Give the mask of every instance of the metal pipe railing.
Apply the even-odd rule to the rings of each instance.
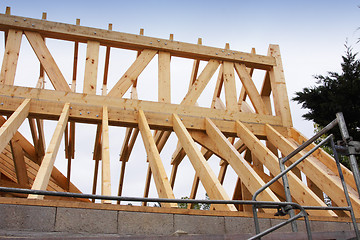
[[[207,200],[185,199],[175,199],[153,198],[135,197],[113,196],[105,196],[101,195],[77,193],[63,192],[57,192],[38,190],[0,187],[0,192],[4,192],[41,195],[67,197],[93,199],[121,201],[150,202],[183,203],[196,203],[219,204],[240,204],[253,206],[253,215],[256,233],[257,234],[249,239],[258,239],[287,224],[292,222],[293,230],[298,230],[294,221],[304,216],[308,239],[312,239],[310,225],[306,210],[336,210],[349,211],[352,219],[357,239],[360,239],[360,236],[350,198],[344,178],[334,142],[332,133],[295,162],[285,169],[284,163],[293,157],[335,126],[339,124],[340,130],[347,148],[348,146],[349,136],[342,113],[338,113],[337,118],[330,123],[311,138],[302,144],[296,149],[284,158],[279,159],[280,168],[281,172],[271,180],[254,193],[252,200]],[[287,181],[286,174],[314,152],[329,141],[334,152],[334,156],[346,199],[349,207],[344,207],[302,206],[291,201],[291,195],[290,196],[290,201],[282,202],[256,201],[256,197],[267,188],[282,177],[284,182],[284,188]],[[279,209],[282,206],[285,212],[291,213],[289,219],[262,232],[261,233],[257,214],[257,208],[275,208]],[[360,195],[360,178],[357,164],[353,164],[353,160],[351,167],[358,171],[353,171],[354,176],[358,192]],[[293,209],[298,209],[301,211],[296,215],[294,215]],[[354,158],[354,155],[349,155]]]
[[[286,157],[282,158],[282,162],[283,164],[287,161],[293,157],[308,146],[320,137],[326,133],[338,124],[338,123],[337,119],[334,119],[334,120],[322,129],[312,137],[302,144],[296,149],[288,155]]]
[[[299,218],[304,217],[304,219],[308,237],[308,239],[312,239],[311,235],[309,219],[305,210],[302,206],[296,203],[292,202],[276,202],[264,201],[242,200],[210,200],[202,199],[204,200],[188,199],[176,199],[154,198],[135,197],[113,196],[109,196],[90,194],[77,193],[65,192],[58,192],[39,190],[28,189],[14,188],[4,187],[0,187],[0,192],[40,195],[49,196],[70,197],[77,198],[96,199],[105,200],[124,201],[145,202],[143,201],[150,202],[185,203],[196,203],[219,204],[237,204],[252,205],[256,205],[260,208],[267,208],[276,209],[281,206],[285,207],[290,206],[295,209],[299,209],[300,213],[293,217],[279,224],[272,227],[261,233],[259,233],[249,239],[258,239],[263,236]]]
[[[330,138],[330,136],[327,137],[327,138],[322,141],[315,147],[308,152],[303,156],[288,167],[288,168],[281,172],[271,180],[259,189],[253,194],[252,200],[256,202],[256,197],[263,191],[278,180],[279,179],[295,167],[307,157],[327,142]],[[253,205],[253,212],[255,229],[257,234],[261,233],[260,232],[260,227],[257,215],[257,210],[256,205]],[[298,152],[293,155],[295,156]],[[309,145],[310,143],[306,144]],[[292,151],[295,152],[297,151]]]

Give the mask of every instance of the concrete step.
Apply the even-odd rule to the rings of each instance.
[[[251,234],[226,234],[222,235],[212,234],[211,235],[205,234],[187,234],[183,232],[174,233],[173,235],[164,236],[156,235],[132,235],[104,234],[75,233],[61,232],[42,232],[20,231],[8,231],[0,230],[0,239],[7,239],[5,240],[14,239],[18,240],[21,239],[37,239],[41,240],[50,239],[69,239],[80,240],[85,239],[94,240],[98,240],[102,239],[107,240],[157,240],[203,240],[245,240],[252,236]],[[335,231],[331,232],[312,232],[313,240],[327,240],[331,239],[338,240],[343,240],[356,239],[354,231]],[[300,240],[307,239],[306,233],[273,233],[262,238],[264,240]]]

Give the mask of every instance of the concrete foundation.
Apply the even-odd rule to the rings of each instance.
[[[145,235],[170,236],[174,234],[203,234],[207,235],[244,234],[249,233],[254,235],[254,226],[253,219],[249,217],[206,216],[164,213],[135,212],[116,210],[83,209],[79,208],[54,207],[4,204],[0,204],[0,229],[3,231],[23,231],[46,232],[59,232],[97,234],[138,235]],[[311,221],[311,227],[312,231],[326,232],[331,231],[352,231],[352,224],[347,222],[335,222]],[[279,219],[261,218],[260,223],[262,230],[268,228],[277,224],[283,220]],[[291,232],[291,227],[288,225],[275,232]],[[304,221],[298,221],[299,225],[299,231],[305,232]]]

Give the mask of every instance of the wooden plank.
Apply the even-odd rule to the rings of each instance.
[[[278,158],[268,149],[261,142],[245,125],[238,121],[237,120],[236,124],[238,136],[245,144],[266,167],[274,176],[280,173],[278,162]],[[287,174],[288,178],[290,187],[292,189],[291,193],[293,198],[301,205],[320,206],[326,206],[326,204],[320,199],[298,178],[291,172]],[[321,211],[309,210],[307,213],[315,215],[334,216],[337,214],[331,211]]]
[[[320,165],[318,160],[315,158],[310,156],[300,163],[298,167],[303,173],[323,191],[339,206],[343,206],[347,204],[344,194],[341,182],[335,171],[335,173],[328,171]],[[296,149],[298,146],[294,145],[279,133],[272,127],[267,125],[266,128],[268,138],[270,142],[274,144],[283,154],[287,155]],[[352,201],[353,206],[355,214],[358,215],[360,214],[360,200],[355,190],[348,188],[349,195]],[[304,152],[301,152],[289,160],[292,163],[304,155]],[[348,216],[351,214],[347,212]]]
[[[78,58],[78,54],[79,42],[77,41],[75,41],[74,44],[73,66],[72,82],[71,87],[72,92],[76,92],[76,88],[77,72]],[[76,25],[80,25],[80,19],[76,19]]]
[[[174,165],[178,165],[186,155],[185,151],[184,150],[181,146],[182,145],[178,144],[172,156],[171,160],[171,164]]]
[[[38,149],[37,150],[40,158],[42,158],[44,156],[46,147],[44,132],[43,121],[40,119],[35,119],[38,131],[38,146],[37,144]]]
[[[195,143],[188,132],[184,125],[180,119],[177,115],[173,114],[173,127],[175,132],[178,137],[181,144],[188,156],[204,187],[207,193],[211,199],[226,200],[230,199],[214,173],[199,150],[195,145]],[[216,210],[236,211],[236,208],[231,203],[226,205],[219,205],[215,206]]]
[[[234,64],[231,62],[224,62],[223,65],[223,73],[225,94],[226,104],[226,109],[233,111],[237,111],[239,110],[237,100],[237,96],[235,80],[234,69]]]
[[[198,78],[191,87],[181,103],[181,105],[194,105],[196,102],[198,98],[208,83],[220,64],[220,62],[216,60],[210,60],[201,73]]]
[[[133,128],[126,128],[125,136],[124,139],[121,150],[120,151],[120,161],[124,161],[123,162],[128,160],[128,145],[132,134]]]
[[[139,57],[137,57],[135,61],[110,91],[107,96],[111,96],[122,97],[134,82],[149,63],[153,58],[156,55],[157,51],[146,49],[144,49],[141,53]]]
[[[224,158],[231,166],[237,174],[239,178],[241,178],[242,182],[249,191],[253,194],[266,183],[258,176],[258,175],[253,169],[250,165],[238,152],[235,148],[226,138],[216,126],[210,119],[206,118],[206,132],[209,136],[217,145],[219,150],[223,154]],[[263,201],[280,201],[270,189],[267,189],[259,195],[258,198]]]
[[[92,194],[96,194],[97,186],[98,172],[99,164],[99,160],[95,160],[94,173],[93,181]],[[92,199],[92,202],[95,203],[95,199]]]
[[[148,197],[149,193],[151,179],[152,173],[150,165],[148,165],[146,177],[145,184],[144,192],[143,197],[146,198]],[[142,204],[142,206],[147,206],[147,202],[145,200]]]
[[[20,48],[22,36],[22,31],[10,29],[8,32],[4,54],[0,76],[0,84],[14,85],[14,82],[17,64]]]
[[[71,90],[51,54],[46,46],[44,41],[42,37],[39,33],[27,31],[25,31],[25,34],[29,42],[38,58],[49,78],[51,82],[55,89],[56,90],[70,92]]]
[[[72,107],[69,121],[84,123],[97,124],[101,123],[102,108],[101,106],[87,105],[72,103]],[[30,117],[54,120],[58,119],[61,108],[61,102],[44,101],[40,100],[32,99],[30,111]],[[130,105],[130,110],[125,107],[120,108],[116,107],[109,107],[109,124],[112,126],[135,127],[137,122],[136,115],[136,111],[132,110],[135,107]],[[270,116],[268,117],[260,118],[260,116],[267,116],[265,115],[242,115],[243,113],[239,112],[242,116],[240,118],[247,127],[256,135],[260,137],[265,136],[265,132],[264,123],[269,123],[272,125],[277,125],[279,118]],[[146,111],[150,128],[159,130],[172,131],[172,126],[171,113],[161,112]],[[195,130],[205,130],[204,116],[207,111],[201,108],[197,108],[199,111],[187,111],[192,114],[179,114],[183,120],[185,126],[190,129]],[[217,117],[211,118],[221,131],[228,137],[232,137],[236,136],[235,121],[226,119],[228,112],[225,112],[225,116],[222,116],[210,111],[208,116],[212,115]],[[21,104],[22,98],[0,96],[0,102],[4,102],[4,106],[0,110],[0,114],[8,114],[16,110],[16,107]],[[175,108],[175,112],[182,112],[182,108]],[[276,127],[282,131],[286,131],[286,129],[282,127]],[[229,118],[235,118],[236,113]],[[200,116],[202,111],[204,115]]]
[[[153,138],[144,113],[142,110],[139,110],[139,128],[144,144],[147,154],[149,160],[149,164],[154,177],[154,181],[160,198],[165,198],[174,199],[175,197],[168,179],[157,147]],[[177,203],[163,203],[162,205],[166,207],[177,207]]]
[[[196,197],[197,192],[200,181],[199,177],[196,172],[195,174],[191,190],[189,198],[191,199],[195,199]],[[188,204],[187,208],[189,209],[193,209],[195,204],[191,203],[189,204]]]
[[[233,195],[232,200],[243,200],[242,193],[241,184],[242,186],[241,182],[241,179],[239,178],[237,178]],[[244,211],[244,205],[240,204],[235,204],[235,208],[236,207],[238,211]]]
[[[244,86],[242,86],[240,91],[238,103],[241,107],[242,102],[246,100],[247,94]],[[254,68],[247,68],[247,70],[250,76],[252,77],[254,70]],[[252,54],[256,54],[256,52],[255,48],[252,48],[251,51]]]
[[[200,61],[201,60],[195,59],[193,63],[193,66],[190,78],[189,86],[189,90],[192,84],[193,85],[197,78],[198,72]],[[202,45],[202,38],[198,38],[197,44]]]
[[[20,145],[17,141],[11,140],[10,143],[12,153],[17,179],[18,184],[22,185],[23,186],[28,186],[29,188],[29,182],[25,160],[23,150]]]
[[[171,103],[171,93],[170,74],[170,62],[171,58],[170,53],[166,52],[159,52],[158,57],[158,101],[161,102],[166,102]]]
[[[221,164],[219,172],[218,179],[223,186],[224,178],[225,180],[225,176],[227,169],[228,165],[229,165],[227,161],[223,161],[225,162],[222,164]]]
[[[290,109],[289,100],[287,92],[282,62],[280,54],[280,50],[278,45],[273,45],[269,45],[268,55],[273,56],[276,60],[277,65],[272,68],[269,72],[270,81],[271,83],[271,87],[273,94],[275,112],[277,116],[281,116],[283,124],[283,126],[288,127],[292,127],[292,121]]]
[[[213,97],[211,105],[211,108],[216,108],[216,102],[220,97],[221,92],[223,84],[223,64],[221,64],[219,71],[217,80],[216,85],[214,91]]]
[[[256,87],[251,78],[251,77],[246,68],[245,65],[235,64],[235,68],[238,75],[246,91],[246,92],[250,99],[257,113],[268,114],[268,112],[265,106],[259,93],[256,88]]]
[[[87,44],[87,48],[85,66],[84,80],[83,89],[83,93],[90,94],[96,94],[97,78],[98,67],[99,49],[100,43],[98,42],[92,41],[88,41]]]
[[[122,196],[122,192],[124,184],[124,180],[126,165],[126,161],[122,161],[121,166],[120,174],[119,183],[118,192],[118,196]],[[120,201],[117,201],[117,204],[120,204]]]
[[[27,118],[30,106],[30,99],[25,99],[21,104],[15,111],[1,127],[0,130],[0,152],[2,152],[5,147],[13,137],[17,130],[21,125],[25,119],[26,118]]]
[[[108,105],[109,109],[109,121],[119,121],[119,119],[127,119],[134,124],[137,117],[129,112],[138,110],[143,108],[144,112],[158,114],[160,111],[164,121],[160,125],[171,126],[171,114],[175,113],[182,116],[184,119],[188,116],[200,117],[207,116],[214,121],[231,120],[229,121],[239,120],[248,123],[254,123],[258,124],[267,123],[273,125],[277,125],[281,126],[281,122],[280,117],[266,115],[241,112],[231,112],[220,109],[214,109],[192,106],[186,106],[174,104],[144,101],[133,99],[122,99],[96,95],[56,91],[41,89],[36,89],[16,86],[0,85],[0,102],[5,103],[1,107],[0,111],[13,111],[15,102],[23,100],[15,96],[21,96],[24,98],[32,98],[32,108],[31,113],[42,113],[42,118],[47,115],[50,115],[58,117],[64,103],[71,102],[73,107],[72,111],[74,115],[71,120],[76,118],[76,122],[82,119],[90,119],[98,123],[102,120],[95,115],[102,116],[102,105]],[[196,124],[190,122],[189,127],[193,129],[198,128]],[[112,109],[118,111],[116,117],[111,115]],[[91,113],[80,115],[80,112],[85,113],[84,108]],[[223,123],[232,125],[234,123]],[[256,129],[255,124],[252,128]],[[15,97],[6,97],[5,95],[10,96]],[[153,120],[150,118],[149,123]],[[220,129],[225,133],[224,129]],[[53,107],[49,108],[50,104]],[[219,128],[222,127],[217,124]]]
[[[33,184],[32,187],[33,190],[46,190],[49,182],[52,170],[54,166],[55,159],[58,152],[62,136],[68,121],[70,107],[70,103],[66,103],[64,106],[56,127],[53,135],[42,162]],[[43,199],[44,196],[38,195],[29,195],[28,198],[31,199]]]
[[[107,106],[103,106],[102,125],[102,135],[101,142],[102,152],[101,150],[102,156],[102,187],[101,191],[102,195],[111,196],[111,186],[110,161],[109,140],[109,130],[108,119],[109,121],[108,114],[108,110]],[[113,202],[110,200],[102,200],[102,203],[107,203],[111,204]]]
[[[170,177],[170,184],[173,190],[174,186],[174,185],[176,177],[177,170],[179,165],[178,164],[174,164],[173,166],[172,164],[172,169]]]
[[[102,95],[106,95],[107,93],[107,84],[108,74],[109,66],[110,56],[110,52],[111,48],[110,47],[106,47],[105,60],[104,71],[103,80],[102,91]],[[112,24],[109,24],[108,26],[108,30],[112,31]]]
[[[217,59],[221,61],[231,61],[243,63],[248,67],[252,67],[262,69],[267,69],[276,64],[275,60],[271,57],[248,53],[241,52],[229,49],[217,48],[165,39],[155,38],[106,30],[73,25],[48,21],[45,21],[29,18],[24,21],[24,17],[8,16],[0,13],[0,30],[15,28],[18,29],[36,31],[48,38],[54,38],[73,41],[79,41],[85,43],[89,40],[95,41],[99,41],[101,45],[135,50],[152,49],[159,51],[165,51],[170,52],[172,56],[183,57],[208,61],[211,59]]]
[[[261,89],[261,96],[270,96],[272,89],[271,90],[270,76],[268,70],[265,75]]]
[[[320,148],[314,152],[313,155],[320,161],[329,168],[332,172],[336,173],[338,171],[337,168],[336,163],[333,157],[323,150],[323,149]],[[347,168],[341,164],[341,168],[344,176],[345,181],[351,188],[356,189],[356,186],[352,172]],[[299,145],[308,140],[307,138],[294,128],[290,128],[290,137],[296,141]],[[305,149],[309,150],[317,146],[314,144],[310,144],[308,148]]]

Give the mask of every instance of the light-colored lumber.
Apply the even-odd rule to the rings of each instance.
[[[126,165],[126,161],[122,161],[121,165],[120,176],[119,181],[118,192],[118,196],[122,196],[122,192],[124,184],[125,171]],[[117,201],[118,204],[120,204],[120,201]]]
[[[102,91],[102,95],[106,95],[107,93],[107,87],[108,73],[109,69],[110,53],[111,48],[108,45],[106,48],[105,58],[104,71],[103,78]],[[112,31],[112,24],[109,24],[108,26],[108,30]]]
[[[147,154],[152,173],[153,173],[154,181],[160,198],[170,198],[174,199],[175,197],[174,195],[168,179],[156,145],[147,122],[144,112],[141,110],[139,110],[138,121],[139,119],[139,128],[144,144]],[[163,203],[162,205],[166,207],[177,207],[177,203]]]
[[[22,87],[16,87],[5,85],[0,85],[1,102],[11,101],[15,103],[22,100],[15,97],[20,95],[24,98],[33,98],[34,105],[32,113],[40,112],[47,115],[55,115],[59,116],[63,104],[71,101],[73,109],[72,111],[77,113],[76,120],[85,119],[100,122],[100,119],[96,115],[102,116],[102,105],[108,105],[109,109],[115,108],[119,111],[116,117],[109,114],[109,121],[121,121],[127,119],[134,125],[136,121],[134,120],[135,116],[132,111],[143,108],[144,112],[153,113],[159,116],[163,116],[164,121],[158,122],[158,126],[171,126],[171,114],[175,113],[184,117],[184,119],[188,116],[201,117],[206,116],[210,118],[221,128],[216,121],[221,120],[230,120],[230,122],[224,124],[229,126],[234,124],[232,121],[239,119],[244,122],[249,123],[255,123],[259,124],[266,123],[273,125],[277,125],[281,126],[281,121],[280,117],[274,116],[241,112],[231,113],[225,110],[219,109],[212,109],[193,106],[178,105],[174,104],[144,101],[133,99],[122,99],[96,95],[47,90],[45,89],[37,89]],[[84,105],[86,105],[86,109],[91,112],[88,114],[77,115],[84,110]],[[2,109],[11,110],[13,106],[3,104]],[[194,122],[188,125],[193,125],[192,129],[198,129],[199,125]],[[254,126],[251,128],[255,131],[258,127]],[[221,129],[222,132],[228,132],[222,129]],[[154,124],[149,122],[150,126]],[[6,95],[14,97],[6,97]],[[51,104],[51,108],[47,107]],[[184,124],[188,124],[186,120]]]
[[[49,78],[55,90],[70,92],[71,90],[69,86],[57,65],[50,52],[46,46],[44,41],[42,37],[39,33],[27,31],[25,31],[25,34],[29,42],[38,58]]]
[[[216,60],[210,60],[201,73],[197,79],[191,86],[191,87],[181,103],[183,105],[195,105],[196,102],[202,92],[219,66],[220,62]]]
[[[153,50],[146,49],[141,52],[140,56],[136,58],[135,62],[134,62],[120,79],[114,86],[107,95],[108,96],[113,96],[122,97],[134,82],[149,63],[153,58],[156,55],[157,51]]]
[[[30,99],[25,99],[21,104],[15,111],[1,127],[0,130],[0,152],[3,152],[2,151],[12,138],[17,131],[17,130],[21,125],[25,119],[28,115],[30,106]]]
[[[193,66],[190,78],[189,87],[190,89],[191,85],[193,85],[197,78],[199,66],[200,65],[200,61],[201,60],[195,59],[193,63]],[[202,45],[202,38],[198,38],[197,44]]]
[[[19,30],[10,29],[8,32],[7,36],[6,45],[3,58],[1,71],[0,76],[0,84],[14,85],[14,82],[17,65],[18,58],[20,50],[21,41],[22,37],[22,32],[23,31]]]
[[[220,97],[221,92],[223,84],[223,65],[222,63],[220,67],[216,84],[214,91],[213,97],[212,99],[211,108],[216,108],[216,105],[217,101]]]
[[[148,197],[149,193],[151,178],[152,174],[151,167],[152,166],[148,165],[146,177],[145,182],[144,192],[143,197],[146,198]],[[142,206],[147,206],[147,202],[145,200],[142,204]]]
[[[195,173],[193,182],[189,198],[191,199],[195,199],[196,197],[197,192],[200,181],[199,176]],[[189,209],[195,208],[194,207],[195,204],[191,203],[190,203],[187,205],[188,210]]]
[[[83,93],[92,94],[96,94],[97,78],[98,67],[99,49],[100,43],[98,42],[92,41],[88,41],[87,44],[86,58],[85,65],[84,81],[83,88]]]
[[[23,150],[18,142],[16,141],[11,140],[10,143],[12,153],[17,180],[18,184],[22,185],[23,186],[29,186],[29,181],[27,173],[26,165],[24,155]]]
[[[311,156],[308,157],[308,158],[301,162],[298,166],[301,171],[313,182],[333,200],[337,205],[342,206],[346,205],[346,201],[341,182],[336,172],[334,173],[329,170],[318,161],[318,160]],[[288,155],[298,147],[290,142],[272,127],[268,125],[266,127],[267,134],[269,141],[275,145],[283,154]],[[353,206],[355,214],[358,215],[360,214],[360,200],[356,192],[352,189],[348,188],[349,195],[352,201]],[[294,162],[305,154],[301,152],[289,160],[290,162]],[[347,212],[347,214],[351,214]]]
[[[170,73],[170,63],[171,57],[169,52],[159,52],[158,57],[158,101],[161,102],[166,102],[170,103],[171,101],[171,94]]]
[[[332,172],[337,173],[337,168],[336,164],[335,159],[322,149],[320,148],[314,152],[313,155],[320,161],[329,168]],[[356,189],[356,186],[352,172],[341,164],[341,168],[344,176],[345,182],[354,189]],[[302,143],[307,141],[308,139],[297,130],[294,128],[290,128],[290,129],[289,133],[291,138],[295,140],[298,144],[302,144]],[[307,150],[309,150],[317,146],[313,143],[308,146]]]
[[[246,92],[250,99],[257,113],[268,114],[268,112],[258,91],[257,90],[255,85],[251,78],[251,77],[246,68],[245,65],[239,64],[235,64],[235,68],[238,75],[246,91]]]
[[[178,137],[181,144],[188,156],[203,185],[210,199],[227,200],[230,199],[214,173],[199,150],[196,146],[190,135],[183,124],[180,119],[177,115],[173,114],[173,127],[175,132]],[[237,211],[233,204],[228,204],[226,205],[219,205],[214,207],[218,210]]]
[[[31,189],[38,190],[45,190],[48,185],[52,170],[54,166],[55,159],[58,152],[62,136],[63,133],[66,127],[69,115],[70,103],[66,103],[64,106],[56,127],[53,135],[42,162]],[[44,196],[40,195],[29,195],[28,198],[31,199],[43,199]]]
[[[237,174],[242,180],[242,182],[246,187],[252,194],[254,193],[265,184],[264,182],[252,168],[249,164],[238,152],[234,147],[210,119],[206,118],[206,132],[213,141],[217,144],[219,151],[221,151],[224,158],[231,166]],[[270,189],[267,189],[257,197],[259,200],[268,201],[279,201],[279,199],[272,193]]]
[[[27,20],[23,21],[24,17],[8,16],[4,14],[0,14],[0,20],[2,28],[9,29],[15,27],[26,30],[36,31],[47,38],[59,38],[64,40],[77,41],[85,43],[89,40],[95,41],[99,41],[101,45],[108,45],[112,47],[116,47],[134,50],[139,50],[149,48],[159,51],[168,51],[173,56],[204,60],[217,59],[221,61],[231,61],[243,63],[248,67],[253,67],[263,69],[268,69],[276,64],[275,60],[271,57],[237,51],[229,49],[217,48],[181,42],[172,40],[148,37],[139,35],[86,27],[69,24],[26,18]]]
[[[79,47],[79,43],[78,41],[74,41],[74,47],[73,62],[73,66],[72,79],[71,88],[72,92],[76,92],[76,88],[77,82],[76,84],[77,79],[77,75],[78,57]],[[76,25],[80,25],[80,19],[76,19]]]
[[[107,106],[103,106],[102,123],[102,131],[101,146],[102,168],[102,187],[101,191],[102,195],[112,196],[111,195],[111,179],[110,168],[111,170],[110,161],[109,136],[108,111],[108,110]],[[112,203],[112,201],[110,200],[102,200],[102,203]]]
[[[273,175],[276,175],[280,173],[279,163],[277,157],[263,144],[261,142],[245,125],[238,121],[236,121],[236,125],[239,138],[243,141],[250,151],[254,153],[257,158],[266,166]],[[304,205],[322,206],[326,206],[324,202],[320,199],[298,178],[291,171],[287,175],[291,188],[291,192],[292,196],[299,204]],[[332,211],[315,211],[308,210],[309,214],[321,215],[328,216],[336,216]]]
[[[231,62],[224,62],[223,65],[223,75],[224,81],[223,81],[225,93],[226,105],[226,109],[233,111],[238,111],[237,95],[236,88],[234,70],[234,64]]]
[[[268,54],[269,56],[273,56],[276,60],[276,65],[269,71],[269,75],[271,84],[271,88],[273,93],[274,104],[275,110],[277,116],[281,116],[283,124],[283,126],[288,127],[292,127],[292,121],[289,102],[288,97],[285,80],[281,57],[280,54],[280,50],[278,45],[273,45],[269,45]]]

